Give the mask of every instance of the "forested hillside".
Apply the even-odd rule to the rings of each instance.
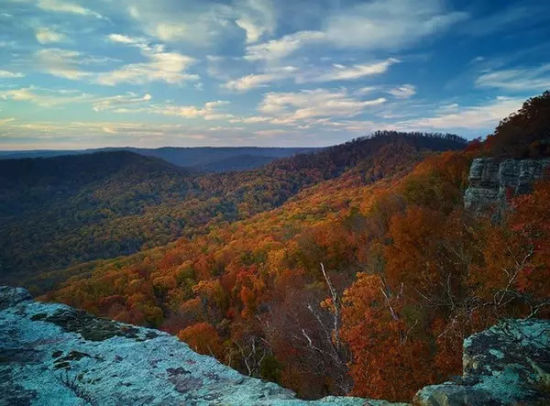
[[[532,194],[512,198],[509,209],[499,222],[463,209],[463,196],[471,160],[480,155],[496,155],[496,149],[510,151],[514,145],[548,145],[548,135],[550,92],[528,101],[520,111],[502,122],[488,142],[473,144],[463,151],[424,154],[421,147],[449,142],[447,138],[396,135],[357,141],[316,154],[303,161],[284,160],[262,170],[262,185],[272,185],[273,175],[279,172],[295,182],[281,190],[296,190],[309,184],[281,207],[251,216],[237,222],[212,225],[208,233],[126,257],[79,266],[91,275],[73,278],[44,298],[64,302],[114,319],[161,328],[179,336],[192,347],[250,375],[263,377],[290,387],[305,397],[349,393],[368,397],[408,401],[417,389],[427,384],[443,381],[460,372],[462,338],[505,317],[550,317],[548,298],[550,294],[550,181],[539,181]],[[252,215],[255,207],[245,197],[246,213]],[[514,131],[513,145],[503,135]],[[79,271],[68,269],[67,276]],[[415,166],[422,154],[425,159]]]
[[[277,207],[303,188],[334,177],[355,166],[361,171],[365,184],[382,177],[393,168],[378,169],[369,163],[388,145],[407,144],[417,153],[418,160],[425,151],[463,147],[464,141],[458,137],[420,134],[380,133],[371,138],[360,139],[313,154],[304,154],[275,161],[260,169],[236,173],[200,175],[188,173],[163,161],[127,152],[105,152],[83,155],[42,159],[0,160],[0,193],[2,203],[0,207],[0,279],[20,278],[98,258],[110,258],[165,244],[179,237],[207,232],[212,225],[247,218],[254,214]]]

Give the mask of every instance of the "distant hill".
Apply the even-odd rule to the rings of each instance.
[[[91,184],[94,189],[106,182],[111,184],[116,183],[125,188],[134,189],[139,188],[139,183],[146,179],[179,178],[188,172],[183,169],[168,163],[158,158],[146,157],[127,151],[118,151],[114,152],[98,152],[89,154],[62,156],[52,158],[18,159],[0,160],[0,218],[11,216],[45,205],[57,200],[68,198],[81,191]],[[118,191],[123,194],[123,190]]]
[[[0,161],[0,255],[0,279],[9,275],[19,280],[23,277],[100,258],[110,258],[165,244],[182,236],[187,237],[206,232],[215,224],[235,221],[279,206],[306,187],[334,178],[351,169],[358,171],[365,185],[395,170],[395,158],[382,164],[375,160],[380,151],[399,150],[404,145],[413,150],[415,159],[421,159],[426,152],[463,148],[466,142],[458,137],[420,134],[380,133],[370,138],[364,138],[319,151],[276,160],[258,169],[239,172],[200,174],[192,173],[159,159],[124,151],[103,152],[63,157]]]
[[[276,159],[288,157],[301,153],[316,152],[317,148],[234,147],[165,147],[153,149],[129,147],[125,148],[108,148],[77,150],[44,150],[22,151],[0,151],[0,160],[7,159],[38,158],[50,158],[59,156],[92,154],[99,152],[106,152],[127,151],[146,156],[159,158],[175,165],[188,168],[195,171],[210,172],[217,172],[252,169],[262,166]]]
[[[268,164],[278,158],[271,156],[258,156],[245,154],[230,157],[216,161],[196,165],[186,168],[197,172],[208,173],[220,173],[234,171],[240,171],[258,168]]]

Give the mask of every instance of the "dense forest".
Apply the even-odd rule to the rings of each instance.
[[[338,176],[351,168],[361,174],[362,183],[366,184],[383,177],[394,170],[391,165],[373,165],[381,151],[389,145],[407,144],[414,150],[418,161],[427,151],[461,148],[465,141],[453,135],[423,134],[407,134],[386,132],[320,151],[277,160],[261,168],[249,171],[202,175],[190,172],[159,159],[124,151],[107,152],[50,158],[12,160],[0,160],[0,281],[21,280],[45,272],[100,258],[110,258],[165,244],[182,236],[187,237],[206,232],[215,225],[247,218],[257,213],[277,207],[304,188]]]
[[[249,175],[260,175],[260,186],[272,185],[274,172],[291,177],[294,187],[275,187],[275,192],[294,190],[296,194],[273,195],[268,201],[283,205],[272,210],[260,200],[243,199],[247,214],[242,220],[210,226],[209,232],[130,256],[69,268],[65,275],[79,274],[78,268],[86,269],[86,276],[75,276],[43,299],[60,301],[118,320],[161,328],[177,335],[190,346],[248,374],[279,382],[309,399],[328,394],[350,394],[393,400],[409,400],[418,388],[430,383],[441,382],[460,371],[462,338],[505,317],[550,317],[550,180],[539,181],[531,194],[510,198],[510,208],[498,222],[489,213],[475,214],[463,209],[463,195],[472,158],[480,156],[548,156],[550,92],[527,101],[520,111],[502,121],[488,141],[471,143],[465,150],[436,153],[420,153],[435,142],[444,149],[453,146],[448,138],[395,134],[362,139],[299,160],[285,160]]]

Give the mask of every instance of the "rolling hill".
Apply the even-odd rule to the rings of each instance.
[[[0,160],[7,159],[38,158],[49,158],[70,155],[80,155],[93,154],[99,152],[108,152],[127,151],[146,156],[158,158],[177,166],[184,167],[197,172],[222,172],[238,170],[254,169],[264,165],[276,159],[288,157],[302,153],[316,152],[318,148],[286,148],[264,147],[186,147],[138,148],[127,147],[125,148],[105,148],[81,150],[43,150],[21,151],[0,151]]]
[[[130,254],[145,249],[165,244],[182,236],[188,237],[207,232],[212,225],[247,218],[257,213],[277,207],[304,188],[338,176],[351,168],[361,173],[362,181],[368,183],[385,176],[385,172],[373,167],[372,162],[381,149],[405,144],[414,149],[419,160],[427,151],[462,148],[464,140],[453,136],[393,133],[381,133],[373,136],[322,150],[314,154],[303,154],[277,160],[259,169],[240,172],[204,175],[188,173],[161,160],[121,151],[51,158],[0,161],[3,166],[0,188],[3,203],[0,207],[0,273],[3,279],[24,278],[38,273],[67,267],[84,261]]]

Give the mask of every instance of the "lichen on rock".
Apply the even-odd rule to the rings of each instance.
[[[386,402],[347,397],[334,397],[308,402],[297,399],[294,393],[275,384],[244,376],[210,357],[197,354],[177,338],[163,332],[102,319],[64,305],[33,302],[29,294],[23,289],[0,287],[0,394],[0,406],[25,405],[55,406],[96,405],[271,405],[324,405],[355,406],[361,405],[384,406]]]
[[[261,405],[284,406],[308,405],[315,406],[384,406],[397,405],[386,401],[331,396],[315,401],[298,400],[294,393],[275,384],[244,376],[210,357],[197,354],[177,338],[163,332],[98,318],[64,305],[34,302],[24,289],[0,287],[0,402],[0,406],[168,405]],[[542,405],[550,404],[550,322],[546,320],[509,320],[464,340],[464,375],[456,381],[422,388],[416,396],[413,403],[424,406],[507,405],[523,404]]]
[[[414,404],[421,406],[439,406],[450,405],[454,406],[479,405],[550,405],[550,320],[506,320],[482,332],[472,335],[463,342],[463,377],[456,382],[448,382],[443,384],[427,386],[417,393]]]

